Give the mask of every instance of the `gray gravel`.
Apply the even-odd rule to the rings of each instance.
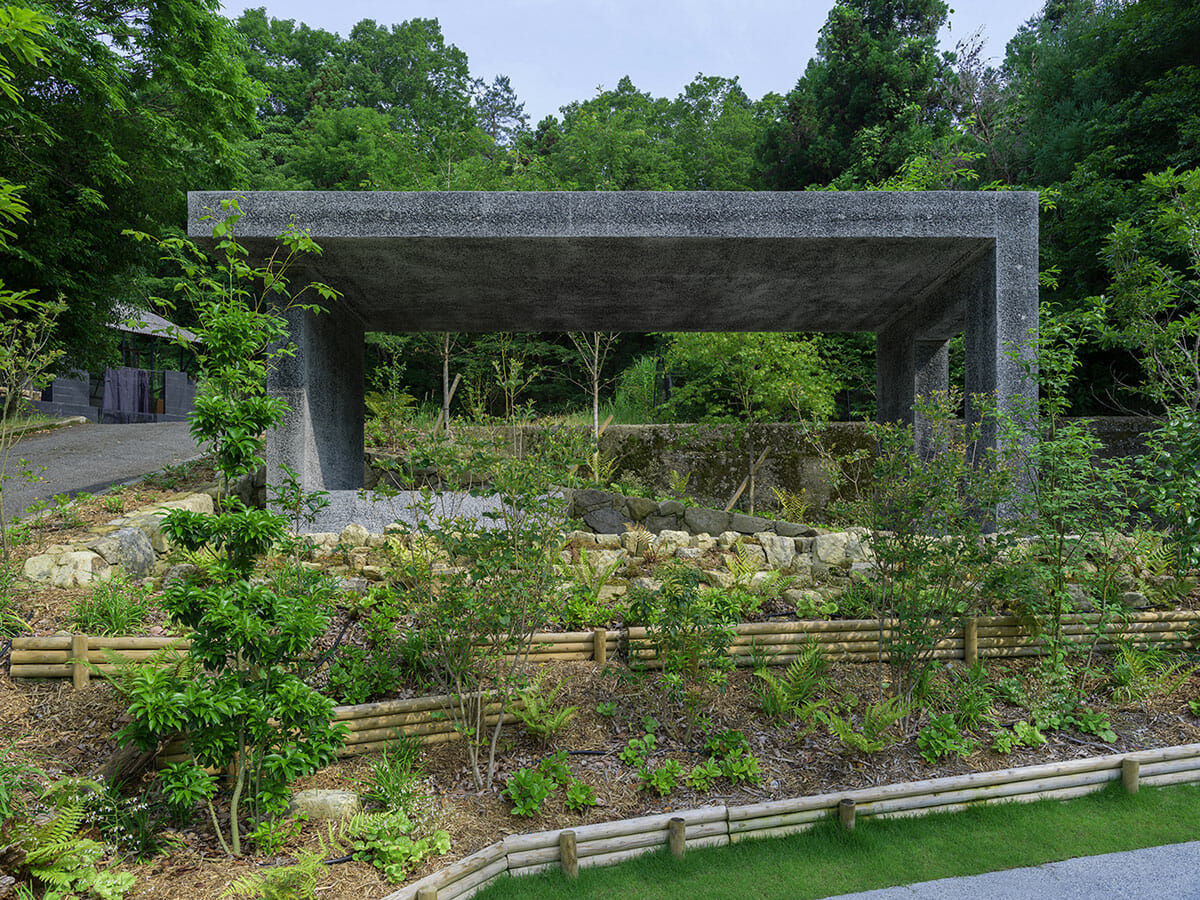
[[[1200,897],[1200,845],[1198,841],[1067,860],[1038,866],[964,877],[951,878],[838,896],[838,900],[960,900],[964,898],[985,898],[989,900],[1029,900],[1034,897],[1058,900],[1196,900]]]
[[[187,422],[115,425],[83,424],[22,437],[13,447],[7,469],[10,479],[4,485],[4,501],[7,514],[19,516],[34,502],[61,494],[95,493],[114,485],[134,481],[149,473],[196,458],[201,452],[190,435]],[[41,480],[30,485],[19,478],[22,468],[21,459],[25,459],[36,469],[41,469]]]

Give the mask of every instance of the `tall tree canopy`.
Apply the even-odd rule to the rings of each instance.
[[[817,52],[788,98],[785,117],[764,133],[758,154],[771,186],[781,190],[834,183],[847,187],[884,180],[948,126],[948,116],[938,97],[937,82],[948,59],[937,51],[937,35],[950,10],[942,0],[837,0],[818,37]]]
[[[236,39],[214,0],[113,0],[31,0],[28,6],[49,18],[46,61],[36,65],[19,57],[8,60],[22,103],[11,110],[0,132],[0,179],[23,185],[23,197],[30,209],[27,221],[15,227],[16,238],[0,258],[9,288],[34,289],[48,300],[62,295],[71,307],[59,332],[70,351],[68,362],[82,367],[104,362],[113,339],[104,325],[110,320],[114,299],[125,294],[131,265],[141,259],[133,240],[122,237],[122,229],[176,227],[183,221],[186,189],[227,187],[238,179],[236,143],[253,121],[253,88],[235,48]]]

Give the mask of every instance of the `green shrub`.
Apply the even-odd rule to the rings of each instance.
[[[933,717],[928,725],[920,731],[917,741],[921,756],[930,764],[935,763],[946,756],[953,754],[966,758],[976,749],[976,743],[967,736],[963,735],[955,721],[953,714],[947,714]]]
[[[557,788],[554,779],[535,768],[522,768],[515,772],[507,779],[503,793],[513,803],[512,814],[522,816],[533,816],[539,812],[542,804]]]

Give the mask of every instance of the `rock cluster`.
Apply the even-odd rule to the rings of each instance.
[[[184,509],[206,514],[213,513],[213,498],[206,493],[182,494],[170,500],[141,508],[105,524],[89,529],[91,537],[71,544],[51,545],[43,553],[27,558],[21,573],[31,581],[56,587],[71,588],[109,580],[118,566],[127,574],[142,577],[154,573],[158,564],[158,556],[167,553],[169,542],[162,528],[162,519],[172,509]]]

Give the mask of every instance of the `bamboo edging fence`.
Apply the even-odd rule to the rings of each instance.
[[[528,875],[559,867],[570,876],[580,868],[612,865],[646,853],[668,849],[678,858],[691,848],[722,846],[746,840],[782,836],[803,831],[835,816],[848,829],[863,817],[899,817],[960,810],[972,805],[1074,798],[1103,789],[1108,783],[1120,780],[1127,791],[1136,792],[1139,786],[1200,782],[1200,743],[1179,746],[919,781],[740,806],[713,806],[559,830],[512,835],[390,894],[381,900],[464,900],[502,877]]]
[[[888,661],[887,645],[896,623],[891,620],[804,620],[737,624],[728,652],[738,666],[790,664],[803,644],[816,643],[830,659],[854,662]],[[110,661],[114,653],[133,663],[148,660],[169,647],[183,654],[189,647],[188,639],[165,637],[100,637],[81,635],[13,638],[10,669],[11,677],[48,678],[71,677],[76,687],[87,686],[92,669],[108,675],[117,669]],[[1089,646],[1108,651],[1123,640],[1142,646],[1196,649],[1195,632],[1200,631],[1200,610],[1136,612],[1123,619],[1105,619],[1095,613],[1065,615],[1062,619],[1062,637],[1068,645]],[[657,654],[646,628],[637,626],[626,629],[533,633],[527,659],[535,664],[557,661],[592,661],[603,664],[621,654],[651,668],[657,663]],[[982,658],[1042,656],[1048,640],[1013,616],[984,616],[968,620],[964,627],[935,644],[933,658],[965,660],[969,665]]]

